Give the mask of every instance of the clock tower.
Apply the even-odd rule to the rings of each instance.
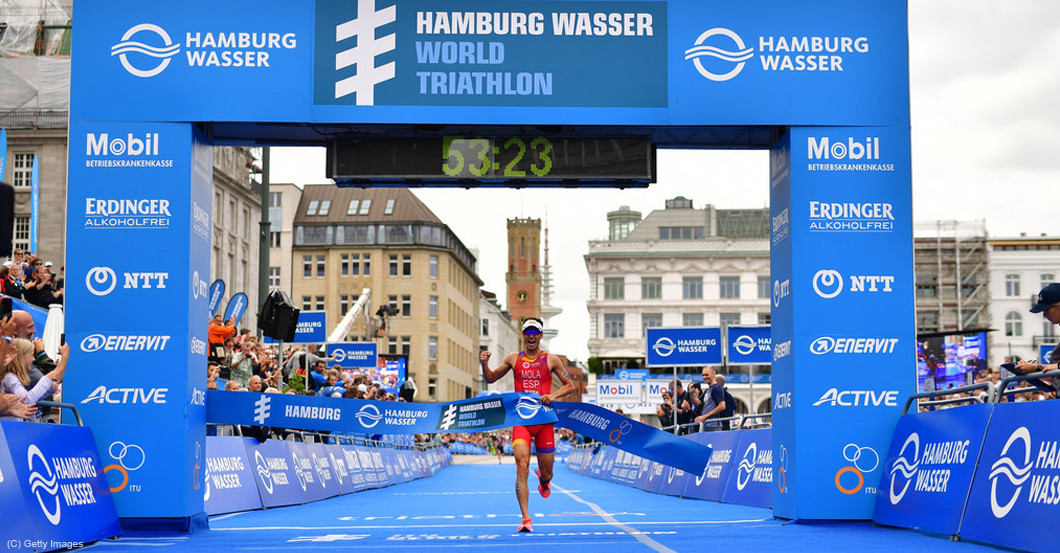
[[[514,320],[518,321],[530,317],[542,317],[542,304],[541,297],[542,283],[541,268],[539,260],[541,227],[541,219],[517,218],[507,220],[508,250],[508,269],[506,275],[508,310]]]

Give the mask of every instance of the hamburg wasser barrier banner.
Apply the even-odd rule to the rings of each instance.
[[[556,424],[626,451],[678,469],[700,473],[712,454],[709,448],[629,419],[606,408],[577,402],[554,402],[551,407],[541,405],[537,395],[511,393],[438,404],[387,402],[291,395],[209,391],[207,395],[207,420],[211,423],[248,425],[373,434],[402,434],[448,432],[474,432],[519,425]]]

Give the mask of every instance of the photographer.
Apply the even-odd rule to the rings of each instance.
[[[1030,309],[1030,313],[1041,313],[1045,319],[1051,323],[1060,325],[1060,283],[1050,283],[1039,292],[1036,304]],[[1060,348],[1056,348],[1051,353],[1046,363],[1021,361],[1010,370],[1016,373],[1022,375],[1038,372],[1054,371],[1060,369]],[[1052,382],[1053,387],[1058,383]],[[1041,379],[1047,381],[1053,379]]]
[[[673,426],[674,422],[674,414],[673,395],[669,391],[665,390],[662,393],[663,402],[657,409],[657,415],[659,419],[661,428],[665,428]]]

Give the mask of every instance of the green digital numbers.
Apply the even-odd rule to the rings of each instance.
[[[514,137],[508,139],[504,145],[505,152],[514,146],[518,151],[515,156],[505,166],[503,175],[506,177],[523,177],[527,174],[522,170],[516,169],[516,165],[521,161],[525,154],[526,150],[526,145],[524,140],[520,138]]]
[[[456,177],[460,176],[465,164],[463,154],[460,150],[460,146],[465,140],[455,137],[448,136],[443,138],[442,147],[442,154],[443,164],[442,169],[445,174],[449,176]]]
[[[527,167],[535,177],[548,177],[554,168],[553,151],[553,143],[545,137],[471,138],[448,136],[442,139],[442,172],[449,177],[480,178],[527,178]],[[503,146],[493,146],[501,144],[503,139]]]
[[[530,147],[537,153],[541,166],[539,166],[535,163],[530,165],[530,169],[536,176],[541,177],[548,175],[551,171],[553,164],[551,157],[552,147],[552,142],[543,137],[537,137],[532,140]],[[541,148],[539,152],[537,148]]]

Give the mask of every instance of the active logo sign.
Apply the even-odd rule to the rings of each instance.
[[[840,390],[836,388],[830,388],[812,406],[826,405],[834,407],[878,407],[882,406],[893,407],[898,407],[898,391],[850,390]]]

